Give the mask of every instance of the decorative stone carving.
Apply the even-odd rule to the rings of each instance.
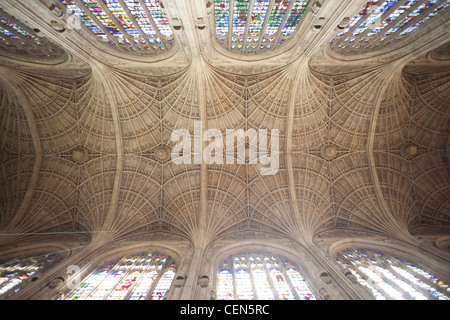
[[[324,159],[329,160],[333,160],[336,156],[337,152],[336,147],[331,144],[326,144],[322,147],[321,152],[321,154]]]
[[[202,275],[199,279],[198,283],[200,286],[200,287],[204,288],[208,286],[210,282],[210,279],[208,275]]]
[[[64,284],[64,279],[62,277],[59,277],[55,278],[51,281],[50,282],[48,285],[49,289],[54,289],[61,285],[63,282]]]
[[[83,147],[80,146],[80,147],[75,148],[72,153],[72,160],[79,164],[83,163],[87,161],[89,157],[89,153],[87,149]]]
[[[184,286],[186,279],[186,275],[184,274],[178,274],[173,281],[173,286],[178,288]]]
[[[356,276],[351,273],[352,272],[348,272],[344,275],[354,284],[357,284],[357,280]]]
[[[154,157],[155,155],[156,160],[163,163],[169,161],[171,158],[171,150],[166,146],[160,146],[156,148],[154,152]]]
[[[318,1],[317,1],[313,3],[311,7],[311,11],[315,14],[317,14],[321,8],[322,6],[322,4]]]
[[[320,275],[321,280],[327,285],[331,284],[332,283],[332,279],[327,272],[323,271]]]
[[[417,146],[412,143],[408,142],[402,146],[401,152],[402,156],[408,159],[410,159],[414,158],[417,154],[418,150],[417,151]]]
[[[60,23],[55,20],[52,20],[50,23],[51,27],[55,30],[59,32],[64,32],[65,30],[65,29],[64,25]]]
[[[321,288],[320,290],[319,288],[319,293],[320,297],[324,300],[331,300],[331,296],[330,296],[325,288]]]
[[[202,30],[206,28],[206,23],[204,18],[203,17],[199,17],[195,20],[195,24],[197,28],[197,29]]]
[[[349,17],[345,17],[339,24],[338,27],[339,29],[343,29],[347,27],[350,21],[350,18]]]

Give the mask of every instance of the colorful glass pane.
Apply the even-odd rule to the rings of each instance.
[[[141,300],[145,299],[147,295],[150,290],[152,285],[156,279],[158,275],[158,271],[152,271],[150,272],[146,272],[142,277],[135,287],[134,287],[129,299],[132,300]]]
[[[109,266],[103,270],[95,272],[84,280],[80,288],[73,290],[68,297],[68,299],[77,300],[98,300],[102,299],[109,300],[122,300],[126,299],[133,300],[138,300],[147,299],[154,285],[157,284],[151,295],[151,299],[162,299],[171,285],[175,272],[175,264],[172,263],[168,266],[169,270],[163,274],[160,273],[164,268],[167,258],[156,254],[149,254],[144,256],[123,257],[117,264]]]
[[[175,271],[169,270],[162,275],[150,299],[153,300],[162,300],[170,287],[170,286],[175,275]]]
[[[263,255],[251,253],[250,254],[231,257],[221,266],[228,269],[223,269],[218,272],[217,291],[217,298],[223,300],[233,299],[235,294],[236,299],[255,299],[263,300],[284,299],[293,299],[314,300],[315,298],[312,292],[306,282],[297,270],[288,262],[274,255]]]
[[[450,0],[443,2],[438,0],[424,1],[414,0],[404,1],[387,1],[381,2],[375,0],[367,2],[363,11],[351,19],[349,25],[345,27],[343,31],[337,34],[331,42],[334,49],[341,54],[348,54],[357,53],[363,51],[374,51],[385,46],[410,33],[450,6]],[[351,35],[344,39],[338,39],[351,30]],[[438,1],[441,5],[437,6]],[[379,34],[380,36],[374,36]]]
[[[240,300],[250,300],[254,299],[254,296],[251,282],[248,270],[242,269],[239,270],[235,272],[236,284],[236,291],[237,299]]]
[[[269,6],[270,0],[256,0],[254,4],[253,9],[251,15],[251,19],[249,27],[249,31],[250,35],[255,36],[257,36],[262,30],[262,29],[265,19],[267,12]]]
[[[293,7],[287,19],[282,31],[282,35],[285,37],[289,36],[294,33],[294,32],[302,17],[305,11],[310,0],[295,0],[294,6]]]
[[[292,268],[288,268],[286,272],[301,300],[315,300],[315,297],[309,288],[307,284],[301,275],[298,271]]]
[[[215,10],[216,28],[216,32],[218,36],[224,36],[228,34],[229,24],[229,0],[223,0],[221,1],[216,1],[215,4]]]
[[[275,1],[268,21],[268,25],[266,30],[266,34],[267,36],[271,36],[275,34],[278,30],[281,24],[283,18],[288,7],[290,0],[282,0],[278,1]]]
[[[172,30],[169,24],[169,22],[165,15],[163,14],[159,0],[145,0],[145,3],[157,26],[159,30],[163,36],[168,38],[172,36]]]
[[[293,300],[294,296],[281,271],[277,269],[272,269],[270,272],[271,277],[277,292],[278,292],[279,298],[282,300]]]
[[[233,289],[233,276],[231,271],[227,270],[221,270],[218,274],[217,298],[217,299],[222,300],[230,300],[234,298]]]
[[[249,7],[249,1],[242,0],[238,0],[234,2],[233,18],[233,22],[232,31],[233,35],[240,36],[244,33],[247,20],[248,11]]]
[[[162,11],[159,0],[82,0],[84,5],[80,8],[73,0],[61,0],[62,3],[66,5],[67,9],[77,15],[83,24],[105,43],[114,46],[116,42],[121,45],[118,49],[125,52],[151,54],[151,51],[156,52],[163,52],[166,48],[174,43],[173,33],[168,20]]]
[[[255,288],[258,299],[263,300],[272,300],[274,299],[274,295],[271,289],[268,277],[267,276],[265,271],[260,269],[254,269],[256,270],[252,271],[253,279],[255,284]]]
[[[25,259],[13,259],[6,263],[0,266],[0,296],[5,294],[25,281],[35,274],[39,271],[56,261],[57,256],[53,254],[47,255]]]
[[[366,250],[348,250],[342,253],[342,260],[337,262],[345,268],[350,270],[357,279],[359,283],[369,288],[377,299],[416,300],[436,299],[443,300],[448,300],[447,290],[448,286],[441,287],[433,276],[419,268],[410,264],[406,264],[403,260],[394,258],[388,255]]]

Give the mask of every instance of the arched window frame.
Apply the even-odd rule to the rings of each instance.
[[[57,64],[67,60],[68,56],[64,50],[44,37],[38,36],[39,30],[30,28],[20,20],[6,12],[0,7],[0,55],[17,60],[21,60],[29,62],[34,62],[47,65],[48,64]]]
[[[294,285],[291,278],[287,273],[287,269],[292,269],[299,273],[303,280],[306,284],[311,293],[311,300],[316,299],[316,295],[307,279],[303,274],[297,264],[282,256],[268,252],[258,251],[240,251],[239,253],[233,255],[223,262],[217,269],[216,278],[217,276],[216,290],[218,299],[221,298],[218,286],[219,286],[219,273],[225,270],[231,272],[233,284],[233,299],[238,299],[236,277],[236,273],[241,270],[247,270],[250,279],[253,295],[253,299],[261,300],[257,292],[254,279],[254,270],[262,270],[267,278],[273,298],[277,300],[282,298],[277,290],[271,275],[272,270],[279,270],[281,273],[292,295],[294,300],[302,300]],[[233,260],[237,257],[241,257],[240,261],[244,261],[248,264],[246,266],[240,263],[238,264]],[[259,261],[260,265],[257,264],[255,267],[251,267],[251,261]],[[255,260],[250,260],[253,255]],[[241,260],[243,256],[246,260]],[[272,262],[269,267],[268,262]],[[256,259],[259,255],[260,260]]]
[[[3,298],[9,297],[24,289],[29,283],[36,280],[44,273],[51,268],[52,268],[63,259],[63,255],[56,253],[51,253],[33,254],[26,258],[17,257],[11,258],[0,264],[0,297]],[[1,292],[8,287],[9,286],[8,290]]]
[[[302,21],[308,10],[311,0],[283,0],[282,2],[287,4],[285,11],[277,9],[279,5],[280,1],[274,0],[252,0],[248,1],[228,0],[214,1],[214,36],[218,46],[233,54],[250,55],[257,55],[276,50],[282,45],[292,39],[297,32]],[[252,34],[249,26],[253,23],[254,11],[262,1],[266,8],[264,18],[260,24],[260,30],[258,34]],[[235,24],[236,12],[238,17],[239,11],[234,9],[240,9],[246,11],[245,20],[243,28]],[[269,27],[269,21],[274,13],[277,25],[274,31],[269,35],[266,33]],[[242,7],[242,3],[249,4]],[[293,19],[292,16],[297,16],[297,19]],[[224,17],[224,12],[228,18]]]
[[[343,57],[368,54],[372,55],[377,52],[390,48],[396,49],[399,45],[405,46],[403,39],[410,39],[409,35],[420,30],[429,27],[423,27],[430,24],[429,20],[436,20],[435,16],[442,16],[444,11],[448,12],[450,5],[450,1],[446,0],[432,0],[433,4],[427,7],[423,4],[430,2],[423,0],[414,0],[410,1],[404,0],[395,1],[387,0],[375,0],[367,2],[364,6],[356,15],[351,18],[346,26],[340,26],[342,30],[331,40],[330,45],[331,51]],[[371,23],[374,28],[368,28]]]
[[[101,272],[108,272],[89,292],[83,299],[90,298],[100,288],[104,280],[109,276],[116,272],[123,272],[117,281],[110,287],[109,292],[100,299],[93,300],[107,300],[113,297],[112,295],[116,288],[123,283],[124,280],[134,272],[141,271],[139,279],[130,286],[121,300],[129,300],[141,282],[140,281],[145,275],[154,271],[158,272],[150,287],[146,287],[147,292],[145,296],[142,300],[156,300],[165,299],[173,284],[177,270],[177,262],[171,255],[165,254],[160,250],[154,250],[133,254],[123,254],[118,257],[117,254],[112,258],[105,260],[100,264],[93,268],[91,268],[91,272],[84,276],[81,281],[80,287],[70,290],[66,295],[66,300],[73,300],[75,292],[80,290],[83,285],[93,276]],[[156,293],[155,289],[161,284],[161,278],[168,272],[172,273],[170,284],[158,299],[154,299]],[[149,256],[150,253],[154,257],[160,257],[163,264],[155,264],[149,267],[145,268],[135,265],[143,260],[142,259]],[[135,259],[131,265],[128,266],[124,263],[131,259]]]
[[[108,0],[106,4],[103,0],[60,0],[66,10],[71,11],[81,19],[81,27],[99,41],[118,52],[140,56],[157,56],[162,55],[170,51],[174,45],[174,34],[168,18],[165,14],[159,0],[118,0],[116,4]],[[140,10],[136,13],[129,7],[133,5],[139,6]],[[145,32],[146,26],[152,30],[152,35]],[[114,9],[121,8],[123,13],[119,15]],[[128,28],[125,20],[135,28]],[[134,36],[128,30],[135,30],[134,34],[139,37]],[[91,3],[96,7],[89,6]],[[148,9],[150,4],[152,9]]]
[[[450,300],[450,293],[448,285],[444,282],[440,285],[432,281],[427,277],[437,278],[420,265],[410,261],[413,259],[406,259],[400,255],[392,253],[388,250],[383,250],[371,248],[357,247],[359,248],[348,248],[340,251],[336,256],[338,264],[344,269],[347,275],[352,274],[360,284],[368,289],[376,299],[384,300],[389,298],[388,290],[391,290],[391,299],[394,298],[393,294],[399,292],[404,299],[413,300],[417,298],[420,300],[428,299],[437,300],[438,296],[431,294],[428,290],[432,290],[439,295],[445,296]],[[347,255],[362,255],[358,257],[367,263],[365,264],[360,263],[355,259],[353,264]],[[408,286],[412,287],[417,293],[408,292]],[[364,270],[354,267],[355,264],[363,266]],[[408,278],[407,273],[408,273],[416,278]],[[417,280],[423,283],[421,285],[417,284]],[[376,267],[382,267],[384,271]],[[420,299],[420,295],[424,297]],[[425,277],[424,271],[427,275]]]

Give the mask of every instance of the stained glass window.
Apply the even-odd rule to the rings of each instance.
[[[176,266],[169,257],[156,253],[149,253],[136,256],[124,256],[118,263],[109,265],[105,267],[95,271],[83,280],[79,288],[74,289],[68,296],[67,300],[159,300],[163,299],[170,287],[176,272]]]
[[[255,299],[262,300],[292,300],[296,299],[305,300],[314,300],[315,298],[307,283],[300,273],[299,269],[284,258],[260,252],[256,253],[251,253],[245,252],[231,257],[220,266],[217,275],[217,299],[222,300],[251,300]]]
[[[221,45],[231,51],[246,53],[258,53],[273,49],[285,42],[292,36],[306,10],[310,0],[236,0],[232,2],[228,0],[217,0],[215,3],[216,34]]]
[[[26,59],[31,58],[34,60],[46,60],[57,59],[67,57],[66,53],[60,48],[47,40],[46,38],[38,36],[35,31],[26,26],[21,20],[14,17],[5,12],[0,5],[0,53],[17,59],[25,58]]]
[[[338,262],[343,268],[350,271],[356,278],[359,283],[369,289],[377,300],[450,300],[449,289],[448,285],[420,268],[401,259],[397,258],[385,253],[381,253],[370,250],[360,249],[347,250],[342,253]]]
[[[426,0],[392,1],[374,0],[368,2],[360,12],[350,20],[349,24],[331,41],[331,45],[334,51],[344,55],[375,51],[393,42],[399,41],[438,14],[447,9],[450,5],[450,1],[434,0],[424,1]]]
[[[174,45],[172,28],[170,27],[169,22],[162,10],[159,0],[61,0],[68,10],[79,18],[82,24],[103,42],[122,52],[140,55],[153,55],[166,52]]]
[[[24,259],[13,259],[1,265],[0,266],[0,297],[6,294],[19,291],[22,284],[26,282],[39,272],[44,270],[56,262],[58,262],[58,256],[55,254],[50,254]]]

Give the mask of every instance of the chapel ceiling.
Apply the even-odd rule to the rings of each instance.
[[[449,1],[389,1],[370,11],[377,1],[280,1],[158,1],[154,0],[114,1],[14,1],[0,1],[4,34],[0,42],[2,59],[0,66],[0,169],[0,228],[4,244],[46,233],[83,233],[91,242],[116,240],[165,232],[204,244],[223,236],[248,231],[266,232],[304,242],[337,230],[387,235],[408,240],[413,230],[422,229],[448,233],[450,227],[449,176],[450,65],[448,51]],[[193,132],[198,121],[207,129],[279,130],[279,169],[275,175],[261,175],[262,164],[173,164],[171,135],[175,128]],[[82,20],[80,29],[71,29],[67,19],[76,13]],[[375,17],[387,25],[371,29],[366,21]],[[397,37],[390,47],[382,37]],[[12,49],[23,53],[11,56]],[[418,38],[427,45],[417,45]],[[229,15],[229,7],[237,8]]]

